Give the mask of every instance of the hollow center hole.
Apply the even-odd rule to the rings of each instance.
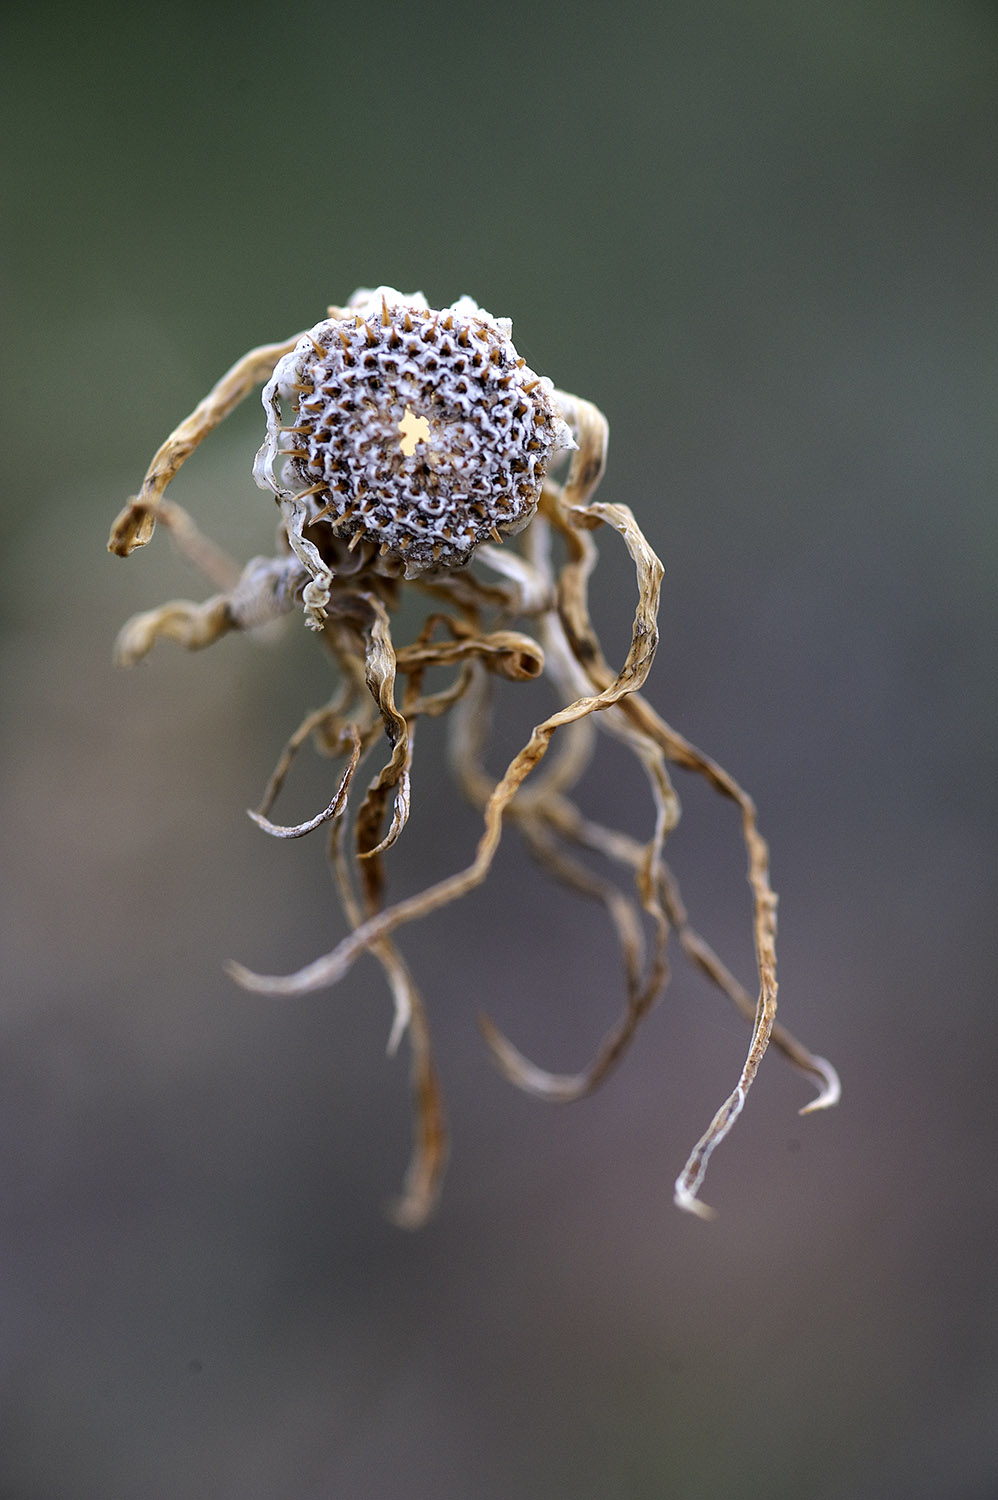
[[[407,406],[404,414],[398,425],[398,429],[401,435],[401,450],[406,457],[411,456],[414,452],[418,442],[427,440],[430,436],[430,426],[426,418],[416,416]]]

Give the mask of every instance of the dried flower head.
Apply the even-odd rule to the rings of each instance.
[[[513,348],[510,321],[493,319],[467,297],[437,313],[418,300],[382,287],[377,293],[360,292],[349,302],[347,314],[317,324],[280,360],[263,392],[268,434],[253,471],[259,485],[272,489],[283,507],[290,543],[312,576],[313,624],[321,629],[321,607],[332,575],[315,528],[321,526],[353,547],[367,541],[411,578],[433,567],[465,564],[481,542],[518,532],[535,513],[551,454],[573,445],[570,432],[553,405],[551,381],[538,379]]]
[[[775,901],[753,802],[732,777],[664,722],[640,694],[655,653],[661,566],[627,507],[593,500],[605,466],[607,423],[595,407],[536,376],[516,353],[508,320],[496,319],[467,298],[433,312],[423,296],[364,289],[305,334],[246,354],[156,452],[142,488],[114,523],[108,548],[123,557],[150,540],[157,519],[220,591],[201,605],[177,600],[129,620],[118,640],[119,660],[135,663],[163,636],[194,649],[301,608],[335,665],[339,685],[329,704],[307,715],[290,738],[253,820],[271,836],[293,840],[326,826],[331,872],[350,931],[329,953],[288,976],[261,976],[235,964],[229,970],[244,987],[274,994],[301,994],[336,983],[362,954],[371,953],[383,968],[396,1006],[391,1045],[409,1032],[417,1136],[397,1219],[410,1226],[423,1221],[436,1202],[446,1155],[446,1132],[424,1005],[394,938],[399,929],[465,894],[486,879],[505,824],[515,825],[532,856],[553,878],[603,907],[621,956],[626,1001],[589,1065],[574,1075],[551,1073],[528,1061],[487,1017],[480,1023],[500,1068],[518,1086],[553,1102],[579,1098],[594,1089],[618,1061],[667,981],[666,954],[670,933],[752,1025],[748,1053],[735,1087],[697,1143],[675,1185],[679,1206],[704,1214],[698,1195],[710,1155],[736,1120],[770,1040],[820,1088],[803,1113],[837,1101],[836,1071],[776,1024]],[[759,987],[754,1001],[690,925],[663,847],[680,814],[669,765],[699,773],[739,809],[748,862]],[[281,512],[278,556],[252,559],[241,571],[164,492],[197,444],[260,382],[268,432],[253,469],[258,483],[274,493]],[[422,716],[442,716],[451,724],[451,758],[462,793],[482,812],[483,830],[471,864],[413,897],[385,905],[383,857],[404,830],[410,806],[414,723]],[[647,778],[655,813],[645,842],[588,820],[571,796],[593,750],[596,725],[628,746]],[[607,663],[589,618],[588,581],[598,558],[593,533],[603,525],[619,534],[635,566],[638,596],[627,657],[616,671]],[[561,705],[541,721],[498,779],[484,764],[492,682],[496,675],[519,683],[545,676]],[[299,749],[308,741],[343,765],[332,799],[315,817],[289,827],[269,816]],[[420,591],[429,603],[424,626],[407,646],[394,643],[390,620],[404,589]],[[358,768],[386,739],[389,756],[357,799]],[[451,670],[449,685],[427,693],[423,679],[431,667]],[[568,472],[556,479],[551,461],[570,451]],[[557,735],[561,750],[539,769]],[[521,532],[518,548],[499,545]]]

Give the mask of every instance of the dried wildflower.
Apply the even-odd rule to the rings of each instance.
[[[143,485],[113,526],[109,549],[123,557],[148,542],[158,519],[220,592],[201,605],[179,600],[131,619],[119,637],[118,660],[133,664],[163,635],[193,650],[301,607],[337,667],[338,689],[328,705],[307,715],[288,742],[253,820],[274,837],[294,839],[326,826],[330,869],[351,932],[330,952],[288,976],[261,976],[233,963],[229,971],[247,989],[294,996],[335,984],[364,952],[380,961],[394,998],[393,1048],[407,1031],[411,1045],[416,1141],[396,1219],[409,1226],[422,1222],[436,1202],[446,1155],[446,1130],[424,1006],[395,940],[397,930],[469,892],[486,878],[507,821],[517,827],[534,859],[558,881],[604,907],[621,954],[626,1002],[588,1066],[576,1075],[552,1074],[529,1061],[485,1018],[481,1026],[501,1070],[517,1085],[546,1100],[563,1101],[589,1094],[616,1064],[666,983],[669,933],[751,1024],[751,1040],[738,1082],[698,1142],[675,1185],[679,1206],[706,1215],[698,1196],[710,1155],[735,1122],[770,1040],[819,1087],[804,1113],[836,1103],[840,1087],[832,1065],[804,1049],[776,1022],[775,900],[753,802],[729,775],[666,724],[640,695],[655,653],[661,566],[627,507],[593,500],[605,466],[607,423],[598,409],[537,377],[516,353],[508,320],[495,319],[467,298],[434,312],[421,297],[384,288],[360,292],[305,334],[246,354],[158,450]],[[755,1002],[688,922],[663,846],[680,816],[668,766],[695,771],[738,806],[748,858],[759,988]],[[241,572],[163,492],[198,443],[261,381],[268,432],[253,469],[258,484],[274,493],[281,512],[278,556],[253,559]],[[383,857],[405,828],[410,803],[414,724],[421,716],[450,715],[451,758],[462,792],[483,814],[483,833],[468,867],[395,905],[385,905]],[[594,749],[594,726],[628,746],[647,777],[656,815],[645,843],[588,820],[570,796]],[[590,621],[587,598],[600,526],[618,532],[635,566],[638,597],[627,658],[616,672],[607,662]],[[483,759],[493,677],[524,681],[546,676],[561,706],[540,723],[497,781]],[[288,827],[269,816],[298,751],[307,740],[343,766],[330,803],[310,820]],[[390,621],[404,588],[427,597],[425,625],[408,645],[395,646]],[[358,770],[383,739],[391,752],[362,794],[354,793]],[[449,685],[432,693],[423,689],[430,668],[451,669]],[[572,455],[562,478],[551,469],[564,451]],[[538,770],[557,734],[561,750]],[[517,549],[498,545],[522,532]]]

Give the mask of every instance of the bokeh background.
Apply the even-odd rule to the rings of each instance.
[[[995,760],[998,8],[981,0],[459,5],[64,5],[4,7],[3,162],[2,950],[0,1058],[0,1495],[5,1500],[482,1500],[626,1497],[984,1500],[998,1492]],[[531,1102],[496,1076],[475,1030],[484,1008],[548,1066],[578,1067],[619,1005],[619,977],[599,920],[546,887],[511,842],[487,892],[410,932],[404,945],[430,1005],[455,1141],[440,1216],[416,1236],[385,1221],[409,1151],[406,1061],[384,1059],[390,1005],[376,966],[361,963],[336,992],[283,1003],[238,992],[221,971],[230,955],[273,972],[324,952],[338,931],[319,849],[264,840],[245,818],[289,729],[329,691],[322,657],[297,627],[270,644],[230,638],[199,658],[162,646],[140,671],[116,673],[110,647],[123,618],[168,596],[204,593],[164,536],[125,565],[104,552],[106,528],[164,435],[245,348],[305,328],[356,287],[383,282],[508,313],[529,363],[604,407],[613,428],[606,498],[631,504],[668,567],[652,701],[756,795],[781,897],[781,1016],[841,1068],[845,1096],[835,1113],[798,1120],[809,1089],[773,1055],[707,1181],[712,1225],[676,1213],[670,1184],[741,1064],[743,1028],[686,966],[602,1093],[566,1110]],[[671,849],[696,923],[747,979],[751,973],[743,854],[732,810],[684,780],[685,818]],[[273,516],[248,475],[262,420],[254,400],[207,443],[177,482],[175,495],[240,556],[268,549]],[[429,733],[421,739],[415,813],[392,868],[400,892],[464,862],[475,838]],[[610,748],[588,805],[638,829],[647,794]],[[633,583],[611,540],[593,592],[614,655],[625,637]],[[305,815],[328,794],[329,767],[306,761],[284,807]]]

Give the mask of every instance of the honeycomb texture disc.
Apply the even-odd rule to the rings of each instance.
[[[362,540],[401,560],[406,576],[466,562],[481,542],[518,531],[534,514],[551,454],[574,443],[552,400],[552,384],[529,370],[511,342],[509,320],[496,320],[466,297],[445,310],[431,311],[420,294],[405,296],[389,288],[355,294],[348,307],[313,327],[278,365],[263,394],[269,432],[254,469],[259,483],[295,505],[299,529],[327,524],[338,537],[353,545]]]

